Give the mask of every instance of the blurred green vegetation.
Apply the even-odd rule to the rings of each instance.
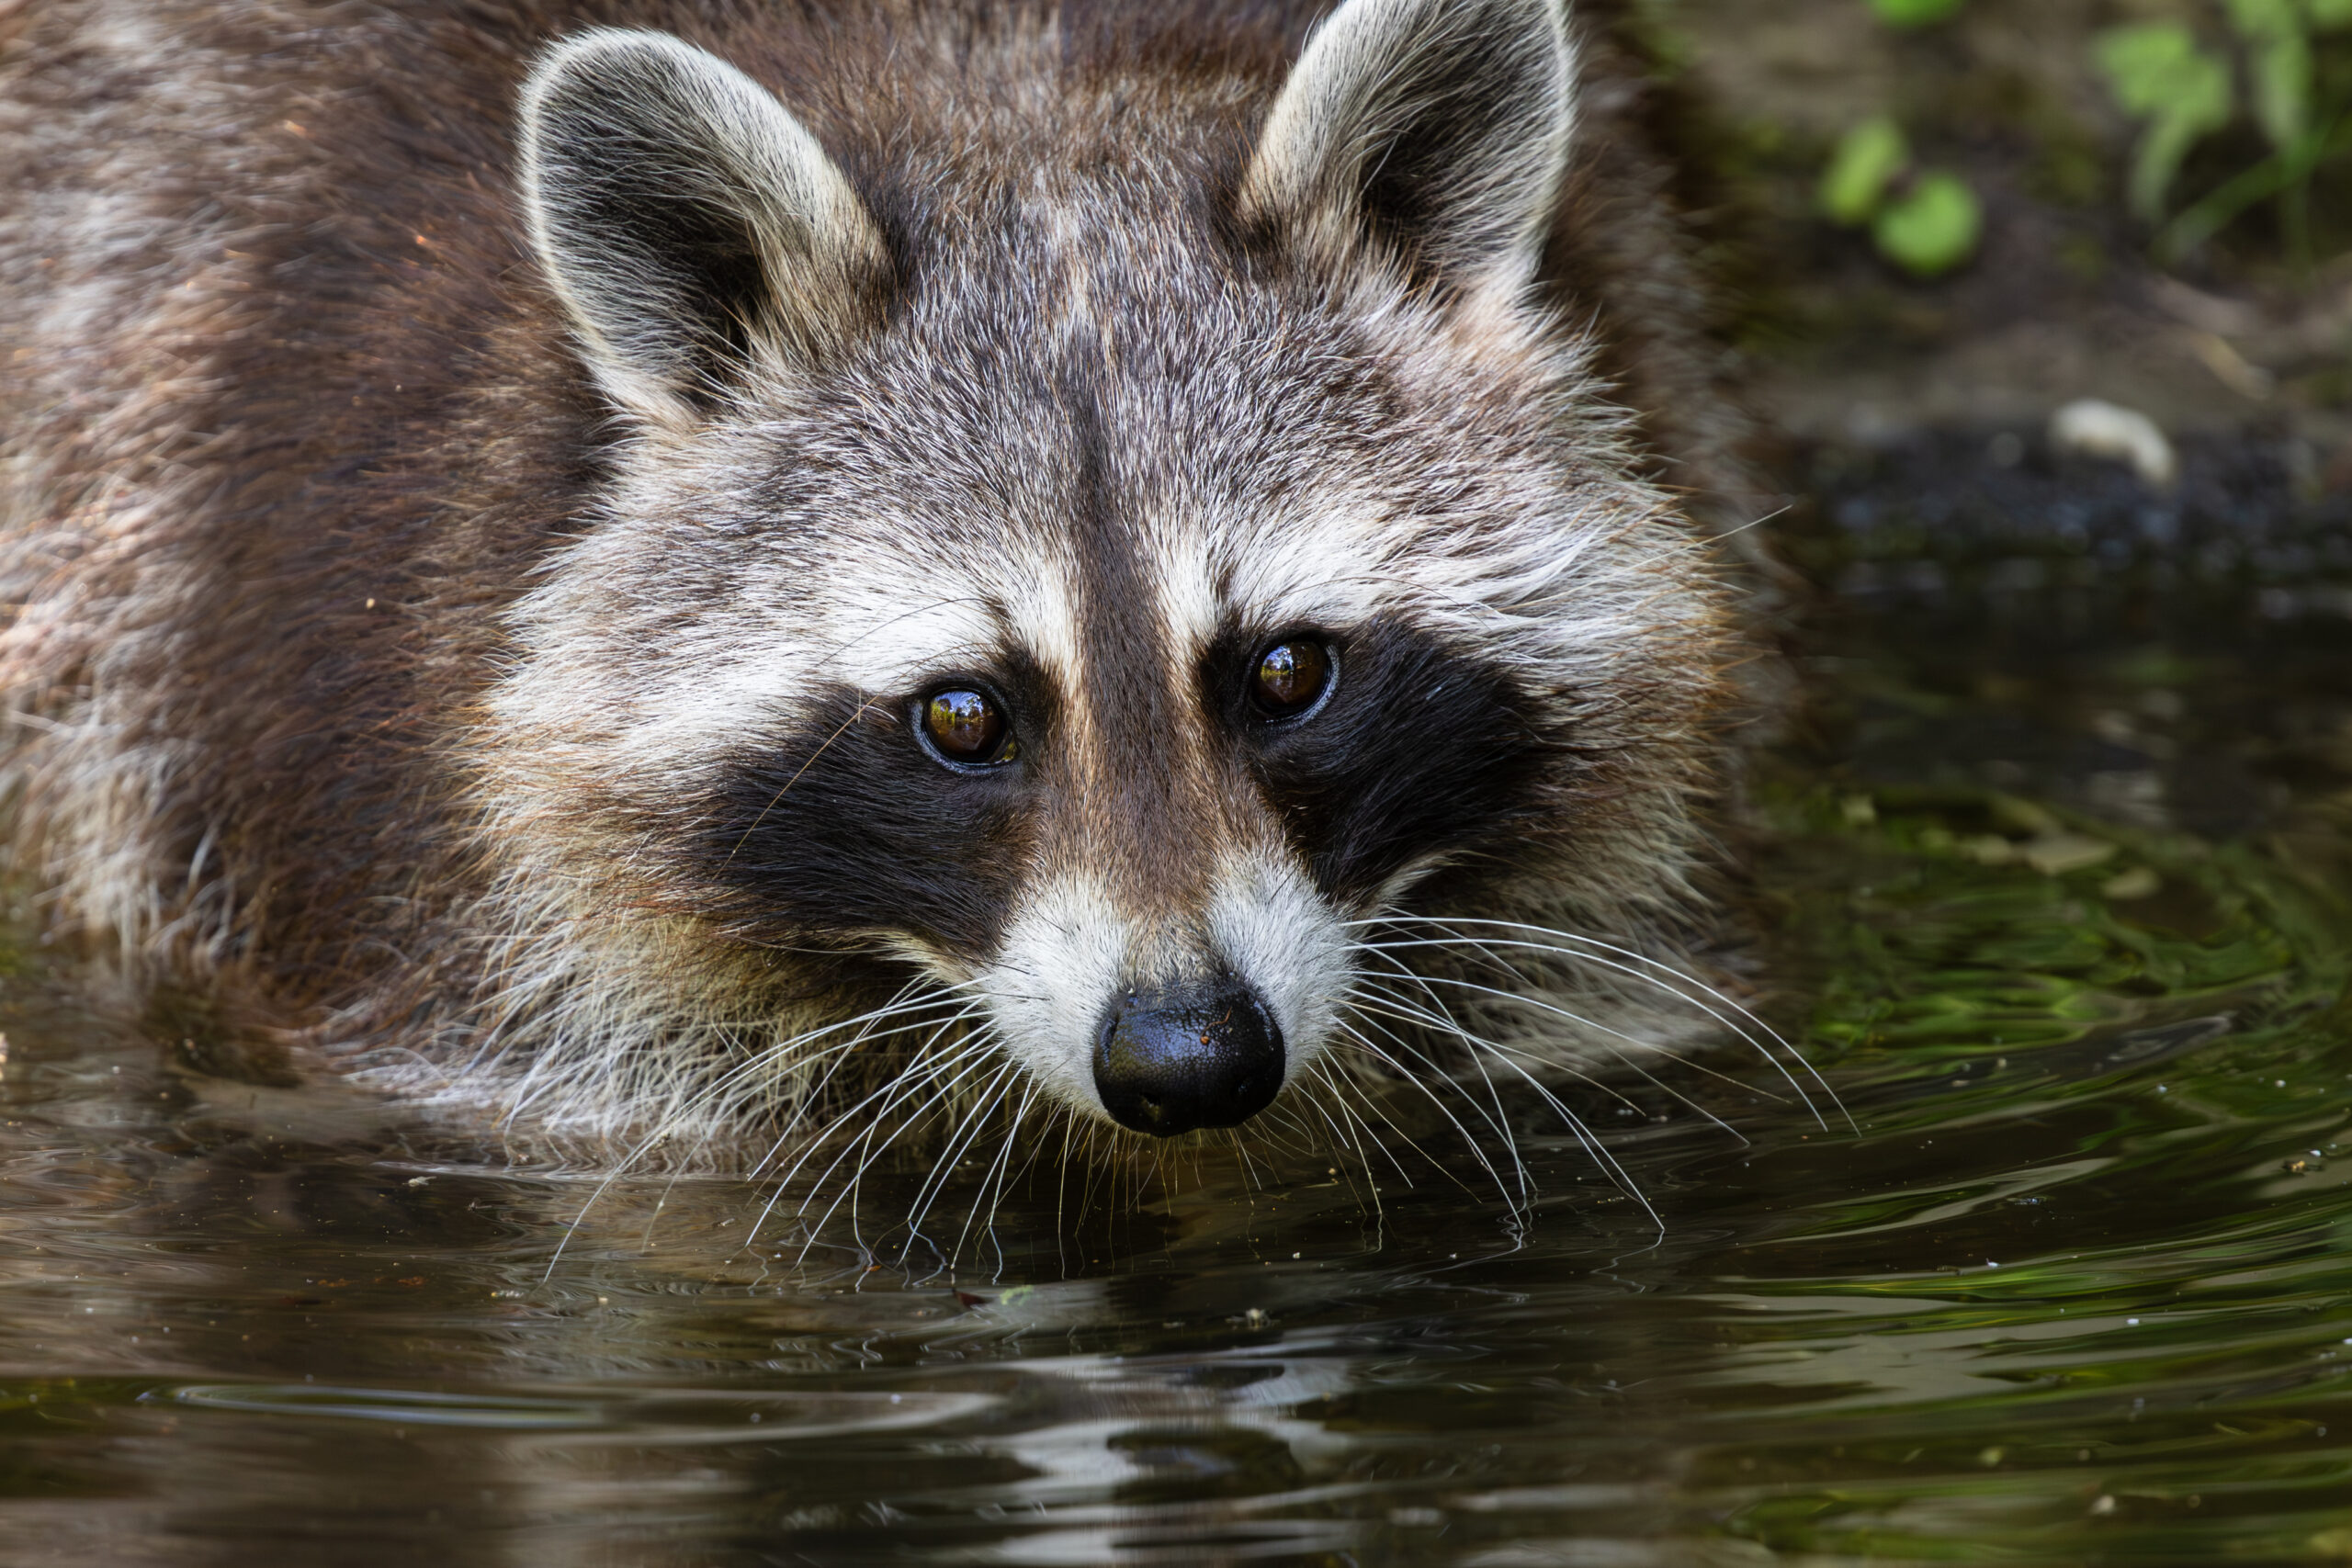
[[[1919,277],[1935,276],[1964,263],[1974,251],[1982,227],[1981,208],[1966,182],[1943,170],[1914,171],[1907,140],[1891,118],[1876,115],[1860,122],[1841,139],[1821,184],[1821,204],[1834,221],[1851,227],[1869,225],[1877,250],[1889,260]]]
[[[2304,272],[2312,265],[2310,205],[2312,176],[2322,165],[2352,152],[2352,54],[2325,35],[2352,28],[2352,0],[2226,0],[2230,38],[2203,40],[2186,20],[2162,20],[2122,25],[2104,30],[2096,40],[2097,57],[2119,104],[2143,124],[2129,186],[2132,209],[2145,223],[2161,225],[2155,243],[2159,258],[2176,261],[2264,199],[2278,200],[2279,231],[2290,264]],[[2269,149],[2266,155],[2213,186],[2166,222],[2166,199],[2190,150],[2242,116],[2258,128]]]
[[[2352,0],[1794,0],[1760,8],[1745,0],[1650,0],[1642,7],[1656,58],[1707,122],[1685,149],[1715,182],[1701,210],[1724,218],[1725,244],[1752,311],[1816,339],[1820,324],[1843,339],[1899,347],[2030,311],[2116,299],[2120,288],[2156,271],[2291,315],[2290,300],[2352,276]]]

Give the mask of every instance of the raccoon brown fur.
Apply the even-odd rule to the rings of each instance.
[[[1020,1123],[1203,1136],[1328,1096],[1449,1075],[1482,1049],[1540,1078],[1665,1026],[1630,1001],[1695,928],[1690,883],[1732,657],[1721,533],[1741,518],[1736,423],[1709,385],[1701,300],[1612,19],[1529,0],[41,0],[0,9],[0,672],[14,866],[53,928],[103,938],[141,983],[213,993],[257,1028],[395,1092],[492,1120],[536,1146],[744,1167],[820,1134],[956,1103]]]

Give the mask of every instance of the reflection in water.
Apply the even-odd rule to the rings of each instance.
[[[2097,507],[2069,513],[2074,546],[1951,522],[1929,574],[1898,504],[1905,475],[1848,461],[1824,531],[1794,537],[1815,576],[1856,587],[1799,656],[1815,697],[1809,727],[1754,783],[1765,834],[1749,900],[1767,1010],[1827,1074],[1857,1125],[1823,1129],[1772,1072],[1733,1053],[1680,1080],[1577,1097],[1666,1222],[1663,1239],[1538,1101],[1509,1104],[1541,1197],[1515,1220],[1465,1160],[1460,1186],[1400,1170],[1375,1194],[1320,1166],[1261,1184],[1209,1165],[1131,1215],[1057,1225],[1047,1192],[955,1267],[921,1245],[746,1232],[769,1193],[707,1179],[622,1180],[571,1230],[594,1181],[468,1162],[359,1100],[208,1079],[28,968],[13,979],[0,1139],[0,1475],[9,1562],[719,1565],[806,1562],[1686,1563],[1951,1559],[2150,1563],[2352,1558],[2352,1290],[2343,899],[2352,759],[2352,622],[2282,613],[2253,577],[2150,579],[2145,558],[2099,550]]]

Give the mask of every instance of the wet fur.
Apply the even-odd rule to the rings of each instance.
[[[47,0],[0,9],[0,561],[12,618],[0,644],[15,864],[57,929],[102,938],[142,981],[212,990],[260,1032],[398,1090],[494,1120],[529,1147],[740,1166],[846,1113],[905,1115],[1033,1088],[1067,1113],[1076,1090],[997,1066],[887,1098],[910,1050],[987,1042],[971,987],[1021,962],[1114,986],[1130,955],[1006,949],[1013,886],[1069,886],[1182,947],[1215,897],[1264,913],[1312,896],[1359,919],[1393,908],[1585,930],[1670,955],[1696,927],[1689,882],[1730,657],[1711,532],[1741,514],[1734,421],[1710,393],[1697,296],[1606,16],[1579,12],[1578,122],[1555,220],[1525,236],[1550,289],[1534,310],[1470,296],[1443,250],[1372,265],[1309,189],[1252,181],[1251,153],[1316,8],[1257,4],[610,5]],[[806,300],[637,381],[605,360],[530,243],[513,106],[548,41],[596,23],[662,29],[773,87],[872,215],[872,239],[816,256]],[[830,604],[904,594],[930,559],[1075,640],[1038,658],[1128,684],[1109,709],[1017,668],[1051,811],[912,773],[887,646],[786,694],[714,678],[711,649],[823,661],[791,584],[821,580]],[[1246,752],[1216,707],[1259,638],[1285,630],[1284,593],[1320,615],[1349,605],[1358,723]],[[1244,567],[1265,608],[1237,619],[1151,594],[1144,579],[1200,543],[1163,519],[1179,503],[1227,527],[1186,581]],[[905,998],[913,964],[928,977],[910,1029],[849,1053],[839,1032],[778,1059],[760,1048]],[[1535,990],[1633,1021],[1626,984],[1553,966]],[[1400,583],[1324,590],[1386,549],[1419,563]],[[1287,929],[1218,931],[1217,949],[1279,953]],[[1200,656],[1137,661],[1191,614]],[[1553,1032],[1529,1059],[1575,1066],[1599,1049]],[[1339,1054],[1330,1071],[1374,1079],[1421,1068]],[[946,832],[970,841],[935,864],[896,850]],[[1102,711],[1136,715],[1141,736],[1104,733]]]

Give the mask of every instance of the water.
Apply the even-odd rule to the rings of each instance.
[[[62,973],[23,962],[10,978],[0,1187],[0,1562],[719,1565],[820,1562],[1742,1564],[1775,1562],[2316,1562],[2352,1561],[2352,1049],[2343,989],[2352,792],[2352,627],[2343,502],[2306,498],[2256,445],[2194,452],[2182,495],[2151,499],[2114,473],[1984,462],[1973,437],[1812,456],[1790,551],[1839,596],[1813,609],[1792,646],[1812,705],[1751,782],[1760,832],[1749,882],[1759,1006],[1801,1041],[1852,1116],[1815,1119],[1774,1072],[1730,1053],[1669,1083],[1747,1141],[1657,1088],[1578,1095],[1665,1226],[1610,1184],[1538,1104],[1510,1101],[1536,1196],[1517,1219],[1483,1172],[1291,1166],[1261,1185],[1208,1167],[1126,1214],[1034,1190],[951,1266],[924,1247],[859,1252],[840,1223],[805,1257],[781,1224],[742,1245],[764,1193],[719,1181],[624,1180],[553,1258],[594,1183],[469,1161],[334,1097],[205,1078]]]

